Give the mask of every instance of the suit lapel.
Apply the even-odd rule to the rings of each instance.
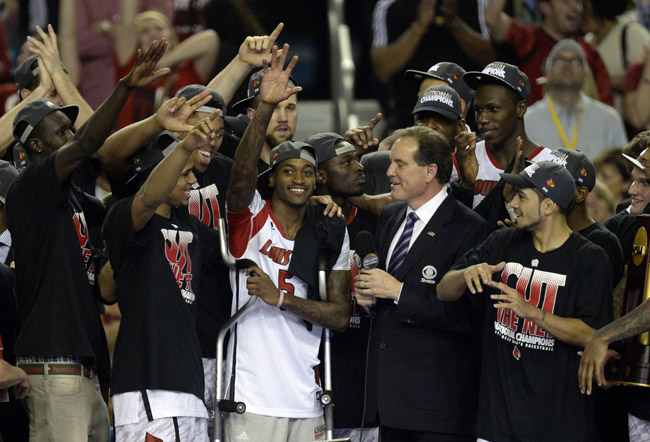
[[[445,233],[444,225],[450,222],[455,205],[455,199],[449,194],[445,199],[421,232],[409,250],[402,265],[398,270],[396,277],[398,280],[403,281],[406,275],[424,254],[430,253],[431,249],[435,244]]]
[[[383,258],[383,268],[386,268],[386,264],[388,260],[388,254],[392,240],[395,236],[401,224],[403,223],[406,216],[407,206],[406,204],[402,204],[402,206],[390,219],[387,227],[385,239],[381,243],[381,249],[379,254],[380,258]]]

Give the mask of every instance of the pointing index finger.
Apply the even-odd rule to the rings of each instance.
[[[269,46],[273,45],[280,34],[284,26],[283,22],[280,22],[269,36],[270,38]]]
[[[382,114],[380,113],[379,113],[369,122],[368,127],[372,129],[380,122],[382,118]]]

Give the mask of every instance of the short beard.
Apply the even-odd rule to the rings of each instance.
[[[294,134],[290,132],[290,137],[285,140],[280,141],[276,136],[272,134],[270,135],[266,135],[265,140],[266,144],[272,149],[278,145],[285,141],[292,140]]]

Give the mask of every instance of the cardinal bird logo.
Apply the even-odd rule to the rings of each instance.
[[[580,172],[581,175],[583,176],[587,176],[587,172],[585,168],[582,168]]]
[[[547,181],[547,185],[552,188],[556,187],[555,186],[553,179],[552,178],[548,180]]]
[[[520,361],[521,353],[517,346],[515,346],[512,353],[514,358]]]

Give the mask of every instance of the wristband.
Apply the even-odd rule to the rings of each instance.
[[[277,305],[276,303],[276,307],[281,308],[282,305],[284,300],[284,292],[281,290],[279,290],[279,299]]]

